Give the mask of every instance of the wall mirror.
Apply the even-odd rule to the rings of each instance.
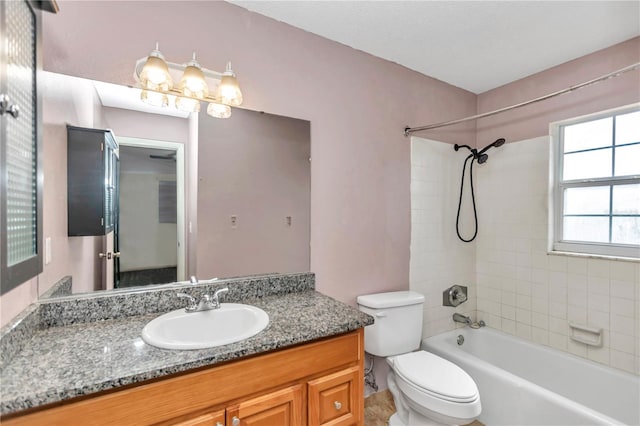
[[[42,77],[45,201],[44,205],[45,241],[49,251],[45,264],[45,274],[50,261],[56,279],[68,274],[72,275],[74,293],[135,287],[185,280],[195,274],[200,280],[277,273],[305,272],[310,270],[310,125],[308,121],[236,108],[229,119],[216,119],[205,114],[183,113],[173,108],[150,107],[141,101],[138,89],[53,73],[44,72]],[[118,219],[113,229],[103,235],[69,235],[68,186],[73,183],[75,166],[69,154],[68,126],[92,129],[110,129],[118,142],[117,209]]]

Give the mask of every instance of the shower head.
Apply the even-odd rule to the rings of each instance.
[[[454,144],[454,150],[457,151],[461,148],[467,148],[471,153],[467,159],[472,158],[478,162],[478,164],[484,164],[488,159],[488,154],[484,153],[493,147],[500,147],[506,142],[504,138],[499,138],[492,143],[485,147],[480,151],[467,145],[462,145]]]
[[[478,157],[477,150],[467,145],[461,145],[455,144],[454,146],[454,150],[457,151],[461,148],[467,148],[470,152],[470,153],[465,160],[465,164],[470,158],[477,159]]]
[[[494,147],[499,147],[503,145],[506,142],[504,138],[500,138],[488,145],[478,152],[478,158],[487,151],[491,148]],[[487,159],[485,157],[485,160],[481,162],[482,161],[478,161],[479,163],[483,163]]]

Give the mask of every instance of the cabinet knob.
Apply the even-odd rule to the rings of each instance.
[[[338,401],[334,401],[334,406],[336,410],[340,410],[342,408],[342,404]]]
[[[240,424],[240,419],[236,416],[235,415],[232,419],[232,426],[239,426]]]

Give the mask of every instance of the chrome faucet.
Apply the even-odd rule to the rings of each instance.
[[[191,313],[192,312],[206,311],[210,310],[219,309],[220,305],[219,298],[220,294],[228,292],[228,288],[223,288],[215,291],[212,297],[208,294],[204,294],[199,302],[192,296],[185,293],[177,293],[176,296],[180,298],[185,298],[188,300],[188,304],[185,308],[185,312]]]
[[[453,321],[455,322],[471,325],[472,322],[470,318],[469,317],[458,313],[454,313],[453,316]]]
[[[214,294],[211,299],[211,303],[214,305],[213,309],[219,309],[220,307],[219,297],[221,293],[226,293],[230,290],[229,289],[225,287],[226,288],[219,289],[214,292]],[[207,296],[209,295],[204,295]]]
[[[185,312],[196,312],[198,309],[198,304],[195,298],[192,296],[188,294],[184,293],[177,293],[176,296],[180,298],[184,298],[188,300],[188,304],[185,308]]]
[[[486,325],[484,321],[482,319],[478,322],[474,322],[467,316],[458,313],[454,313],[453,318],[454,322],[456,322],[468,325],[469,327],[473,329],[477,329],[485,326]]]
[[[187,283],[194,285],[203,284],[210,284],[216,281],[219,281],[217,277],[205,280],[199,280],[196,276],[192,275],[189,280],[189,281],[182,282],[178,282],[178,284],[182,284]]]

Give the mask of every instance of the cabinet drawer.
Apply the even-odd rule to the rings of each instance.
[[[226,411],[222,410],[217,412],[200,415],[196,417],[170,421],[164,424],[174,426],[225,426],[225,412]]]
[[[308,406],[309,426],[332,425],[332,426],[357,424],[361,418],[361,409],[358,397],[363,391],[358,367],[351,368],[308,382]]]
[[[252,399],[244,401],[236,405],[227,408],[227,426],[297,426],[302,424],[302,385],[296,385]]]

